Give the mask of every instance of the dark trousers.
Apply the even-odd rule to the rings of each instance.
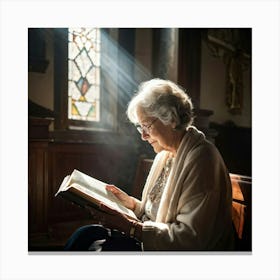
[[[89,225],[78,228],[72,235],[67,242],[64,249],[66,251],[141,251],[141,244],[135,238],[131,238],[120,232],[116,230],[111,230],[106,228],[101,225]]]

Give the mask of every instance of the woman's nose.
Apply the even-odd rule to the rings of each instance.
[[[141,138],[144,142],[145,141],[149,138],[149,134],[147,132],[146,133],[144,129],[141,134]]]

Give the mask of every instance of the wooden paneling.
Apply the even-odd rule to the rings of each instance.
[[[105,182],[112,183],[122,188],[129,193],[132,189],[132,185],[136,167],[137,164],[135,150],[124,145],[118,144],[109,146],[104,144],[62,143],[47,142],[42,144],[34,143],[30,144],[29,163],[29,242],[29,246],[30,250],[40,250],[37,248],[50,248],[54,246],[55,250],[62,247],[72,232],[79,226],[90,222],[90,217],[87,211],[68,201],[60,197],[54,197],[63,179],[75,169],[77,169],[96,178]]]
[[[132,195],[133,196],[138,199],[141,200],[142,195],[142,191],[146,182],[146,179],[148,175],[152,165],[153,161],[152,159],[140,158],[138,164],[134,182],[133,190]]]
[[[115,184],[117,185],[120,180],[122,175],[126,174],[128,180],[133,174],[126,168],[129,163],[129,158],[133,156],[132,152],[127,147],[119,145],[113,146],[109,146],[101,144],[86,144],[78,143],[74,144],[56,143],[51,143],[49,149],[49,202],[49,217],[48,222],[53,223],[70,221],[81,219],[88,218],[87,213],[83,210],[59,197],[54,196],[58,189],[63,179],[66,175],[71,174],[74,169],[77,169],[87,174],[105,182]],[[129,179],[126,184],[131,185]]]
[[[28,134],[29,138],[28,147],[28,226],[29,234],[37,233],[40,234],[47,232],[47,211],[48,203],[47,205],[48,189],[48,142],[49,144],[48,135],[48,128],[51,122],[51,119],[30,118],[28,122]]]
[[[47,228],[47,207],[48,185],[48,174],[47,170],[48,166],[48,142],[44,141],[39,142],[29,142],[28,175],[28,206],[29,228],[29,233],[36,232],[46,232]]]
[[[110,138],[110,143],[82,142],[69,142],[50,140],[48,136],[48,130],[49,120],[30,120],[29,125],[28,182],[28,208],[29,250],[38,250],[44,248],[48,250],[52,248],[56,250],[62,246],[73,231],[80,225],[86,224],[90,222],[88,213],[84,210],[60,197],[54,197],[63,179],[75,169],[77,169],[96,178],[105,182],[114,184],[122,188],[130,194],[131,191],[137,163],[137,148],[132,141],[130,145]]]

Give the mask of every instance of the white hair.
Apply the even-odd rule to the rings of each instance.
[[[159,119],[166,125],[176,122],[176,129],[184,129],[192,124],[193,120],[193,106],[190,98],[184,90],[178,85],[171,81],[156,78],[151,80],[144,82],[140,84],[137,92],[130,102],[127,111],[127,115],[130,121],[135,124],[138,123],[138,118],[136,113],[139,106],[149,117],[155,117]]]

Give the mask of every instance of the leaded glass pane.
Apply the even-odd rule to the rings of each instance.
[[[68,68],[68,118],[73,120],[96,121],[96,122],[100,121],[100,64],[100,30],[97,28],[69,28],[68,39]]]
[[[71,81],[69,81],[68,84],[68,92],[71,92],[71,98],[75,100],[79,100],[81,96],[81,94],[76,85],[75,82]]]
[[[69,81],[75,81],[75,82],[79,80],[80,76],[80,73],[78,68],[74,61],[69,59],[68,64]],[[71,95],[71,93],[70,91],[68,95]],[[71,80],[70,78],[71,75]]]

